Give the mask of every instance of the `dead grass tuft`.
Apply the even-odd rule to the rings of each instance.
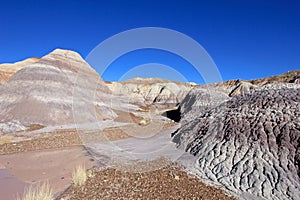
[[[43,184],[36,187],[37,188],[30,187],[26,190],[22,198],[21,197],[17,197],[16,200],[54,200],[53,196],[53,192],[49,185],[50,184],[45,183]]]
[[[87,178],[88,177],[86,172],[85,167],[80,165],[81,166],[78,166],[75,170],[72,175],[72,182],[76,188],[76,186],[81,186],[86,182]]]

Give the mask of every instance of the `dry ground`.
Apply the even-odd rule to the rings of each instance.
[[[94,176],[89,178],[85,185],[75,187],[71,185],[58,199],[62,200],[73,199],[87,200],[92,199],[216,199],[225,200],[234,198],[225,195],[222,190],[213,187],[207,186],[197,179],[190,177],[182,170],[169,164],[168,166],[160,169],[152,170],[143,173],[139,173],[132,171],[127,173],[123,170],[111,168],[107,168],[100,170],[98,169],[93,172]],[[28,140],[17,142],[8,142],[0,145],[0,155],[12,154],[17,156],[23,154],[20,152],[28,152],[32,151],[33,154],[39,150],[52,149],[57,150],[72,146],[81,146],[82,142],[80,134],[95,134],[94,132],[85,132],[79,133],[74,129],[68,130],[60,130],[45,134],[44,136],[38,137]],[[126,128],[108,128],[96,134],[104,134],[108,140],[117,140],[129,137],[126,133]],[[165,123],[163,129],[167,129],[175,125],[172,123]],[[55,185],[55,191],[60,191]],[[34,163],[35,167],[38,168],[38,164]],[[139,168],[142,165],[134,165]],[[68,170],[68,174],[72,173]],[[46,168],[41,171],[46,171]],[[17,176],[23,176],[19,174]],[[65,177],[65,179],[70,179]]]
[[[234,200],[235,198],[226,195],[222,190],[208,186],[199,181],[198,179],[188,176],[180,167],[170,165],[160,169],[143,173],[131,172],[109,168],[99,170],[95,170],[93,177],[89,178],[83,186],[70,186],[62,195],[57,198],[59,200],[83,200],[81,199],[90,200],[99,199],[103,200],[118,199],[190,199],[221,200]]]

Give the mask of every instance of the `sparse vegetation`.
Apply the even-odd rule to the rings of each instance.
[[[72,175],[72,183],[73,183],[75,187],[80,186],[82,186],[86,181],[88,176],[87,175],[87,171],[86,173],[85,167],[80,165],[81,166],[78,166],[75,170]]]
[[[50,184],[44,183],[34,188],[31,186],[24,192],[22,199],[21,197],[17,197],[16,200],[54,200],[53,196],[53,192],[49,185]]]

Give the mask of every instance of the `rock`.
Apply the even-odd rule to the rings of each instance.
[[[57,49],[39,60],[21,69],[14,74],[7,83],[0,86],[0,118],[2,123],[7,123],[14,120],[26,125],[35,124],[40,124],[46,126],[93,122],[99,120],[112,119],[116,116],[108,106],[104,103],[109,97],[110,91],[106,86],[104,82],[100,77],[82,58],[78,53],[72,51]]]
[[[184,149],[197,157],[197,163],[195,167],[198,173],[207,178],[213,181],[221,184],[226,188],[238,194],[242,198],[246,196],[254,196],[254,198],[279,199],[300,199],[300,109],[300,86],[296,84],[292,84],[276,83],[258,87],[247,94],[235,96],[214,107],[204,112],[200,110],[199,114],[191,111],[193,115],[183,115],[183,121],[186,121],[178,131],[174,133],[173,141],[176,142],[178,147]],[[203,101],[202,94],[191,94],[189,99],[194,99],[194,102],[199,104]],[[182,107],[184,112],[184,108],[188,109],[193,106]]]
[[[8,81],[13,74],[14,74],[21,69],[25,67],[38,61],[39,61],[39,58],[28,58],[28,59],[18,62],[11,64],[0,64],[0,84],[2,84]]]

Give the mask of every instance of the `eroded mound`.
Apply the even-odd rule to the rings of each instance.
[[[269,199],[300,199],[300,182],[299,178],[300,174],[299,168],[300,160],[300,87],[295,84],[270,84],[255,90],[247,94],[234,97],[202,115],[195,116],[193,120],[185,124],[177,132],[173,140],[181,147],[198,157],[196,168],[202,175],[222,184],[227,188],[237,193],[242,197],[246,194],[254,195],[254,198],[261,197]],[[195,102],[202,100],[196,99]]]
[[[26,129],[21,125],[26,125],[39,124],[45,126],[50,126],[80,123],[93,122],[97,120],[113,119],[116,116],[104,102],[106,97],[109,96],[110,91],[106,86],[104,82],[98,74],[83,59],[78,53],[72,51],[58,49],[39,59],[37,62],[32,63],[16,72],[7,83],[0,85],[0,133],[5,132],[16,131]]]

